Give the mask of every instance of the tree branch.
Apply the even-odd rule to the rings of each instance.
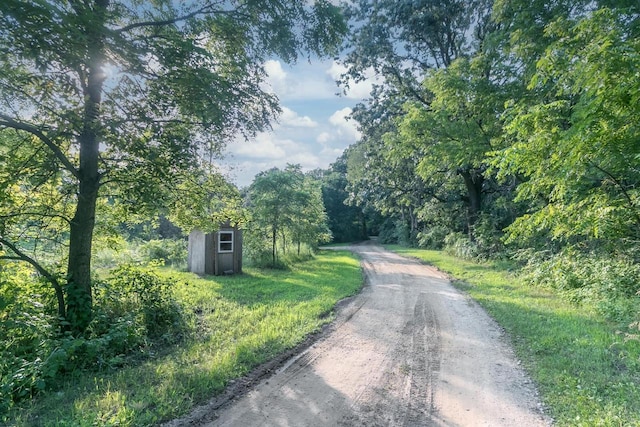
[[[21,212],[5,215],[0,215],[0,219],[6,219],[25,216],[28,216],[44,218],[48,218],[52,219],[57,218],[62,220],[69,224],[71,223],[71,219],[63,215],[59,214],[49,214],[41,212]]]
[[[391,72],[391,73],[397,80],[402,88],[409,91],[414,97],[417,100],[427,108],[430,108],[430,104],[429,100],[423,97],[411,84],[407,84],[404,79],[401,75],[399,70],[395,67],[390,65],[388,68]]]
[[[214,10],[212,4],[208,4],[198,9],[185,15],[170,19],[155,21],[146,21],[134,23],[116,30],[115,32],[119,34],[130,31],[137,28],[146,27],[160,27],[175,24],[189,19],[199,15],[216,14],[230,14],[232,11]]]
[[[640,216],[633,200],[629,194],[626,189],[618,179],[609,172],[599,166],[594,162],[587,158],[588,163],[609,177],[616,185],[620,189],[624,196],[627,200],[633,216],[634,216],[636,222],[640,227]]]
[[[18,121],[6,115],[0,113],[0,126],[25,131],[37,137],[41,141],[53,152],[55,156],[74,177],[79,178],[79,172],[58,146],[38,128],[30,124]]]
[[[6,259],[26,262],[31,265],[44,277],[52,284],[56,294],[58,306],[58,315],[61,317],[66,317],[66,314],[63,289],[55,276],[48,271],[40,264],[19,249],[12,243],[1,237],[0,238],[0,246],[3,245],[9,248],[15,255],[15,256],[8,255],[0,256],[0,259]]]

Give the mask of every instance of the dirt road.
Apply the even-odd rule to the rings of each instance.
[[[242,397],[215,411],[206,426],[512,426],[524,427],[549,425],[549,421],[542,413],[532,384],[520,368],[498,325],[474,302],[451,286],[447,278],[434,269],[391,253],[374,244],[353,247],[361,255],[367,281],[363,292],[339,310],[337,321],[325,336]]]

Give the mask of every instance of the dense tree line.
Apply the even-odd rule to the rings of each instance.
[[[448,249],[457,255],[474,258],[500,257],[518,261],[531,282],[555,287],[577,302],[590,302],[607,317],[623,322],[636,317],[640,284],[640,127],[640,6],[634,1],[425,0],[417,1],[361,1],[351,2],[345,10],[351,24],[346,47],[344,84],[361,79],[373,72],[385,78],[351,114],[364,136],[336,164],[345,164],[345,204],[382,215],[386,219],[378,231],[381,241]]]
[[[636,77],[640,58],[640,8],[633,2],[567,0],[558,2],[425,0],[420,2],[355,2],[347,8],[352,25],[347,49],[345,81],[362,77],[371,68],[386,78],[353,113],[364,138],[349,150],[346,158],[349,201],[359,206],[372,208],[394,219],[410,242],[437,246],[462,240],[477,253],[492,254],[506,242],[520,248],[552,249],[555,253],[570,247],[585,250],[605,248],[622,253],[637,249],[640,236],[640,133],[638,129],[640,80]]]

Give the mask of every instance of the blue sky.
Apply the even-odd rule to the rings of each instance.
[[[357,141],[360,136],[355,123],[347,118],[353,106],[367,97],[371,87],[371,82],[365,82],[354,85],[346,95],[336,95],[341,91],[335,81],[345,69],[333,60],[307,62],[303,61],[290,66],[275,60],[265,62],[265,69],[268,74],[268,89],[278,96],[283,112],[272,131],[261,133],[249,141],[242,139],[229,143],[221,166],[223,170],[228,172],[232,181],[241,187],[248,186],[257,173],[275,167],[284,168],[287,163],[300,164],[304,171],[320,168],[326,168],[340,156],[345,148]]]

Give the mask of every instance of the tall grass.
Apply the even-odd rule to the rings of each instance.
[[[155,354],[147,354],[142,362],[134,358],[124,367],[114,372],[100,373],[75,372],[36,399],[23,403],[5,416],[4,421],[7,425],[26,426],[93,426],[97,425],[142,426],[151,425],[183,415],[196,405],[222,391],[229,382],[245,374],[261,363],[294,346],[333,318],[332,311],[337,301],[356,292],[363,282],[358,261],[348,253],[324,251],[312,260],[292,266],[286,271],[246,269],[244,275],[201,278],[189,273],[161,270],[159,274],[178,278],[173,294],[196,318],[196,331],[186,342],[161,349]]]
[[[640,426],[640,341],[625,340],[618,332],[620,325],[609,321],[598,310],[576,305],[548,289],[531,286],[519,279],[508,263],[476,263],[459,259],[437,251],[409,249],[392,246],[388,247],[402,255],[414,257],[433,265],[455,277],[454,283],[482,305],[508,333],[519,357],[538,385],[544,403],[558,426]]]

